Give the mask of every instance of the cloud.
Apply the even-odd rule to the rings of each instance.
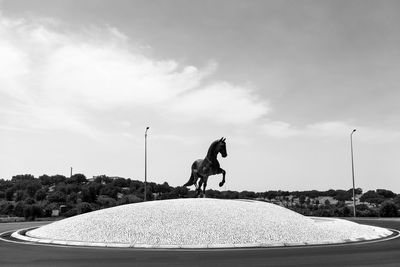
[[[99,111],[108,112],[118,109],[132,110],[147,109],[166,117],[173,117],[178,115],[183,119],[204,119],[224,124],[238,124],[252,122],[264,116],[269,110],[267,103],[260,101],[250,88],[233,84],[228,81],[212,81],[218,63],[213,62],[202,68],[181,64],[173,59],[159,60],[147,56],[131,44],[128,37],[117,29],[110,26],[100,29],[86,29],[81,32],[72,32],[63,27],[62,23],[53,19],[43,19],[32,21],[10,19],[0,15],[0,92],[7,100],[7,108],[0,111],[0,118],[4,129],[31,129],[40,130],[65,128],[72,131],[91,136],[98,135],[98,129],[90,119]],[[121,115],[120,121],[129,121],[144,114]]]
[[[239,124],[250,122],[253,122],[268,113],[269,109],[266,103],[258,100],[250,90],[246,88],[235,86],[227,82],[217,82],[183,96],[176,100],[172,107],[173,111],[181,114],[181,117],[214,120],[224,123]]]
[[[264,123],[261,127],[262,132],[268,135],[269,136],[279,138],[284,138],[296,136],[302,133],[301,132],[301,131],[296,129],[289,124],[290,123],[279,121],[269,121],[271,122]]]
[[[261,126],[262,131],[270,137],[279,138],[304,137],[321,138],[349,138],[350,135],[353,129],[357,129],[357,139],[364,142],[383,143],[400,142],[400,132],[386,129],[378,129],[377,128],[351,124],[343,121],[334,121],[320,122],[312,124],[309,124],[303,127],[295,127],[286,122],[276,121],[271,121]]]

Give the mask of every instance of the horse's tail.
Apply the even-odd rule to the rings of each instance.
[[[186,183],[182,186],[190,186],[194,184],[194,180],[193,182],[194,178],[193,173],[192,173],[187,183]]]

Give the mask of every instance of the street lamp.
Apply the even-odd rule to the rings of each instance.
[[[147,195],[147,184],[146,186],[147,182],[147,132],[149,129],[149,127],[146,127],[145,134],[145,175],[144,192],[144,201],[146,201]]]
[[[356,130],[357,129],[353,129],[353,130],[350,135],[351,147],[351,155],[352,171],[352,175],[353,191],[353,203],[354,217],[356,217],[356,213],[355,196],[355,187],[354,172],[354,168],[353,151],[353,145],[352,136]]]

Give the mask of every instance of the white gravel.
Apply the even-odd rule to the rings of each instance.
[[[362,225],[344,220],[335,219],[309,218],[287,209],[276,205],[263,202],[243,200],[194,199],[176,199],[125,205],[101,210],[69,218],[49,224],[27,232],[26,236],[43,239],[104,243],[121,243],[136,246],[210,246],[265,245],[309,243],[340,243],[346,240],[365,239],[372,239],[390,235],[390,231],[382,228]]]

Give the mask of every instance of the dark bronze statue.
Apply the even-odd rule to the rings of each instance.
[[[191,175],[189,181],[182,186],[188,186],[195,185],[197,194],[198,197],[201,193],[201,187],[203,184],[203,196],[205,196],[206,187],[207,185],[208,177],[212,175],[220,174],[222,173],[223,177],[221,182],[219,184],[220,188],[224,185],[225,181],[225,176],[226,172],[221,168],[217,158],[218,153],[221,153],[222,157],[226,158],[227,154],[226,147],[225,138],[221,138],[221,139],[214,141],[210,146],[207,154],[205,158],[196,160],[192,165],[191,170]],[[197,183],[198,179],[200,179],[198,185]]]

